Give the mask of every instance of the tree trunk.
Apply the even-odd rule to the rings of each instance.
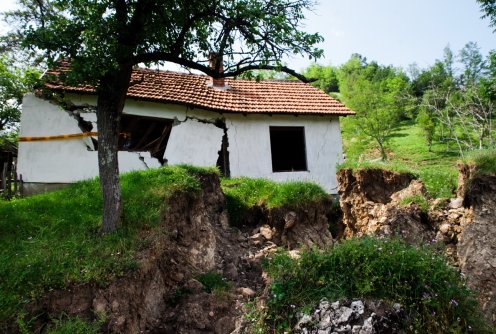
[[[121,191],[119,180],[118,151],[118,147],[120,128],[120,121],[132,70],[132,66],[106,75],[100,81],[98,89],[97,114],[98,140],[98,158],[100,182],[103,200],[102,227],[104,233],[108,233],[114,231],[120,224],[122,212]]]

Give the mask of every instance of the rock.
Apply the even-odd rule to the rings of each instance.
[[[199,280],[193,279],[189,279],[184,286],[184,288],[192,293],[198,293],[203,291],[204,289],[203,284],[198,281]]]
[[[291,211],[290,211],[284,216],[285,226],[284,224],[284,229],[288,229],[292,228],[295,224],[297,219],[297,215],[295,212]]]
[[[256,233],[252,235],[251,234],[250,239],[253,241],[258,241],[260,242],[262,240],[263,236],[262,237],[261,233]]]
[[[246,287],[242,287],[235,290],[240,294],[244,296],[244,297],[251,298],[255,297],[256,294],[255,291],[250,288]]]
[[[310,334],[325,333],[333,334],[338,333],[372,334],[379,333],[397,333],[401,332],[402,321],[405,317],[401,317],[402,311],[401,305],[387,306],[381,302],[375,302],[371,301],[366,304],[359,300],[351,302],[347,301],[342,302],[338,301],[332,303],[323,298],[312,314],[297,314],[298,321],[293,332],[301,334],[306,333]],[[377,316],[375,312],[380,312],[384,316]]]
[[[449,230],[451,226],[449,223],[445,223],[440,226],[439,227],[439,232],[443,233],[441,234],[446,234]]]
[[[353,311],[354,312],[360,315],[362,315],[364,312],[364,306],[363,302],[358,300],[351,303],[351,306],[350,306]]]
[[[260,228],[260,234],[267,240],[271,240],[273,236],[272,230],[271,229],[269,225],[262,225]]]
[[[236,266],[232,263],[228,263],[230,264],[227,264],[224,271],[224,275],[229,279],[234,281],[238,279],[238,270]]]
[[[302,327],[302,325],[306,325],[312,321],[313,320],[312,316],[306,314],[302,314],[300,319],[296,325],[295,328],[296,330],[300,330]]]
[[[458,197],[454,199],[451,199],[450,204],[449,202],[449,207],[452,209],[457,209],[462,207],[463,205],[463,199],[462,197]]]
[[[335,313],[340,317],[334,322],[337,324],[341,324],[349,322],[351,320],[353,320],[354,311],[350,308],[346,307],[341,307],[338,312]]]

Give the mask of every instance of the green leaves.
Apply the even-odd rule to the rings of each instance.
[[[19,68],[15,67],[13,59],[9,59],[4,55],[0,57],[0,132],[6,130],[16,130],[20,119],[21,106],[23,95],[27,92],[33,89],[34,85],[38,82],[39,74],[36,70],[29,68]]]
[[[361,134],[371,138],[377,142],[383,161],[387,158],[385,146],[388,140],[395,130],[399,121],[408,107],[409,101],[404,98],[408,89],[408,79],[404,73],[389,66],[381,66],[374,62],[368,64],[364,58],[356,54],[345,64],[340,69],[339,73],[340,83],[339,87],[343,98],[348,107],[357,112],[354,125],[360,130]]]
[[[322,57],[322,51],[314,46],[323,40],[320,34],[301,32],[304,10],[312,8],[313,2],[309,0],[188,0],[170,0],[166,1],[148,0],[120,1],[62,0],[47,0],[40,6],[36,0],[21,0],[21,10],[9,14],[11,19],[18,18],[23,48],[36,48],[47,53],[50,63],[61,58],[70,58],[76,75],[70,75],[69,79],[81,83],[97,83],[102,76],[122,66],[130,66],[143,62],[173,62],[212,74],[206,62],[211,51],[224,55],[224,70],[238,76],[245,66],[264,67],[275,65],[284,55],[295,53],[315,58]]]

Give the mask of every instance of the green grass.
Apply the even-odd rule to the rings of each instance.
[[[424,183],[430,196],[435,197],[451,197],[455,192],[457,185],[457,167],[458,153],[456,149],[435,142],[430,153],[421,129],[412,121],[404,121],[389,141],[388,161],[384,163],[377,160],[380,156],[375,143],[369,139],[361,137],[349,121],[344,118],[342,125],[343,146],[347,156],[347,162],[340,168],[353,167],[370,168],[374,166],[397,171],[406,171],[417,175]]]
[[[404,205],[417,204],[421,209],[424,213],[427,213],[429,209],[429,203],[427,199],[422,195],[418,194],[410,196],[409,196],[402,199],[400,203],[402,205]]]
[[[101,196],[97,179],[77,183],[63,190],[6,202],[0,201],[0,324],[20,311],[26,303],[50,290],[89,282],[104,285],[114,277],[122,275],[129,270],[136,268],[135,253],[145,245],[146,233],[160,222],[161,213],[167,209],[167,198],[177,191],[195,192],[200,190],[200,184],[197,178],[190,174],[191,167],[177,166],[124,174],[121,178],[122,192],[124,206],[123,225],[117,232],[106,235],[101,234]]]
[[[496,150],[495,149],[491,150],[482,150],[472,151],[467,154],[462,160],[464,163],[471,164],[476,166],[476,172],[483,174],[496,174]]]
[[[455,269],[446,264],[445,259],[426,248],[416,248],[397,240],[366,238],[348,239],[327,250],[305,250],[299,259],[290,258],[286,252],[279,252],[264,266],[272,280],[269,298],[266,303],[266,307],[261,316],[268,332],[277,332],[290,331],[296,320],[295,316],[299,312],[309,312],[324,297],[330,300],[353,299],[353,298],[381,300],[392,303],[400,303],[405,309],[412,322],[411,332],[426,333],[465,333],[471,327],[474,333],[489,332],[488,327],[482,322],[476,299],[466,286]]]
[[[319,200],[328,196],[324,190],[319,186],[313,183],[307,182],[284,182],[280,183],[264,179],[255,179],[243,177],[228,179],[222,179],[222,189],[226,196],[227,204],[230,220],[233,225],[237,224],[244,214],[250,207],[259,206],[263,206],[267,208],[271,208],[285,206],[297,206],[309,202]]]
[[[46,332],[48,334],[96,334],[101,333],[99,326],[102,325],[98,322],[89,322],[83,319],[77,317],[73,318],[67,317],[59,320],[55,320],[53,324],[49,325],[49,326]]]
[[[199,275],[195,278],[204,286],[205,291],[209,293],[216,291],[226,291],[230,289],[231,285],[222,275],[213,271],[212,271]]]

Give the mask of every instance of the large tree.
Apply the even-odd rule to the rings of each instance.
[[[481,7],[481,9],[484,13],[483,18],[489,18],[490,22],[490,25],[495,28],[494,32],[496,32],[496,0],[477,0]]]
[[[21,8],[7,15],[7,19],[17,22],[18,28],[12,33],[13,39],[22,41],[22,46],[46,52],[49,64],[60,58],[70,59],[71,67],[67,80],[76,83],[89,83],[95,86],[97,97],[98,154],[100,181],[103,194],[103,232],[111,232],[119,226],[122,211],[117,158],[119,126],[133,67],[138,64],[171,62],[203,72],[215,78],[239,75],[245,71],[256,69],[278,69],[303,79],[305,78],[280,64],[282,57],[287,54],[303,54],[315,59],[322,55],[322,51],[314,46],[323,39],[317,34],[309,34],[300,30],[305,10],[313,6],[313,0],[49,0],[20,0]],[[208,61],[213,53],[218,56],[215,68],[208,67]],[[219,71],[223,64],[224,72]]]

